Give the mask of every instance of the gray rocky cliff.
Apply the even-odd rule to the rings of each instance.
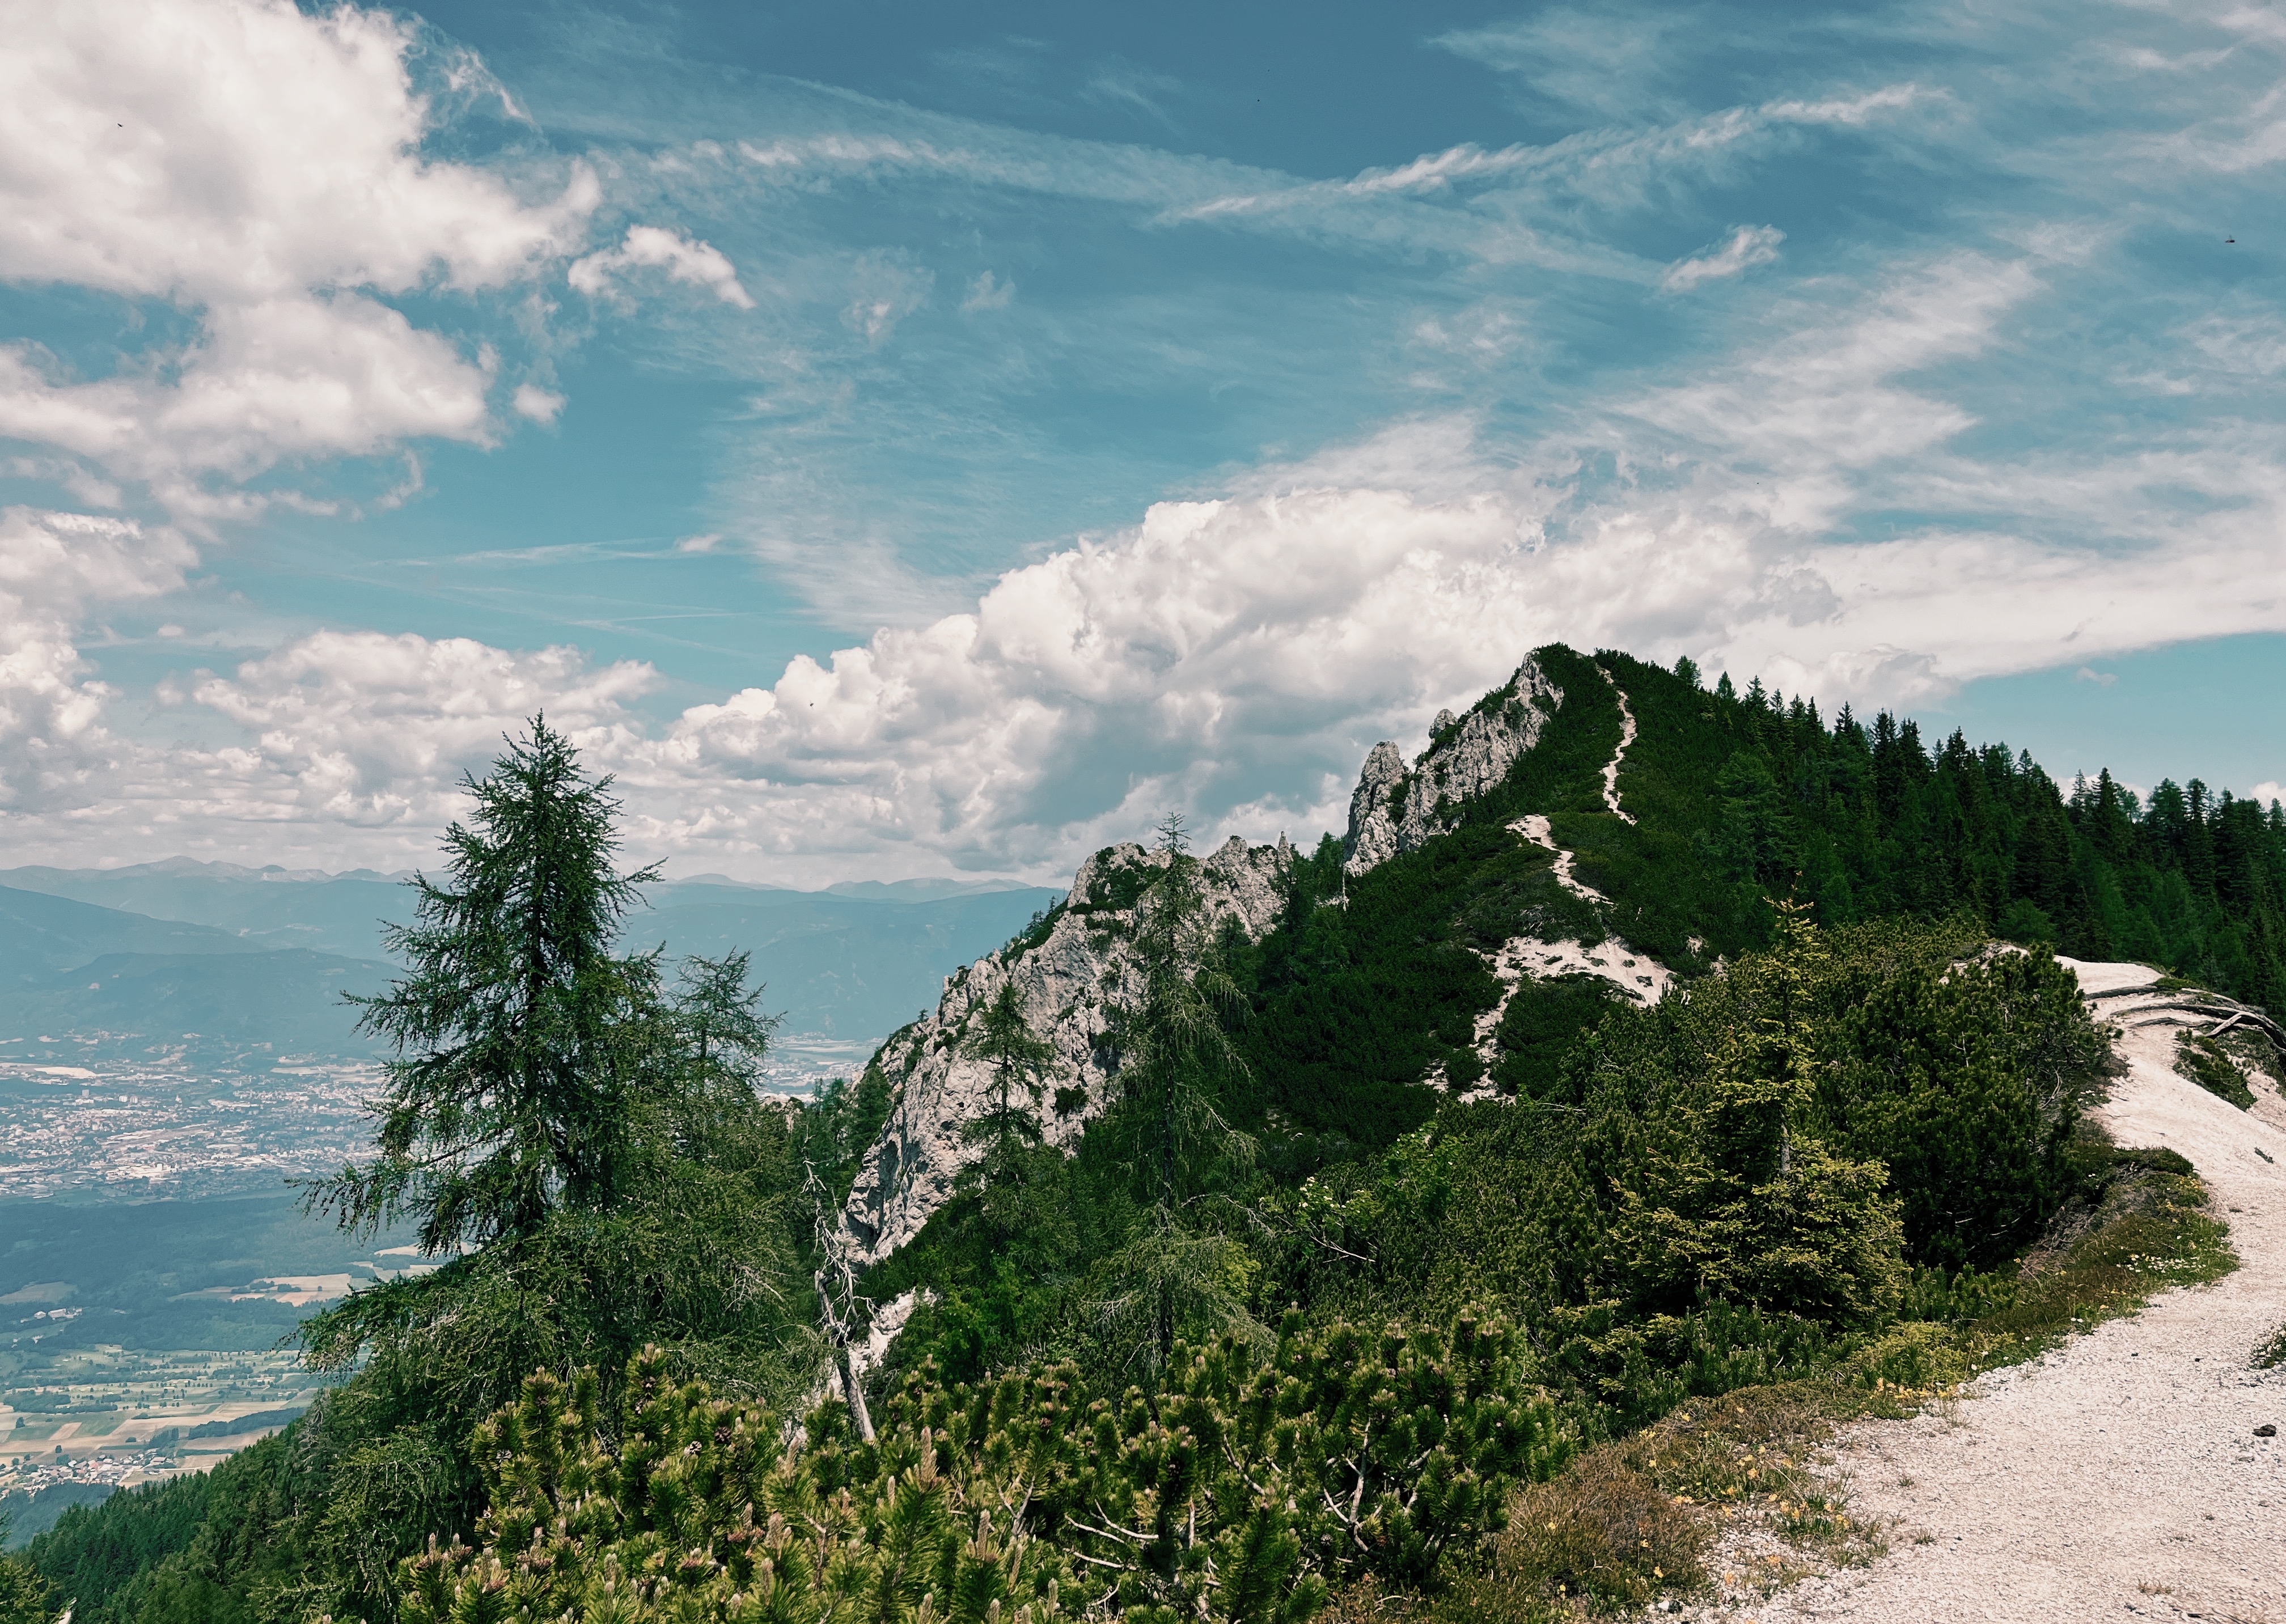
[[[1135,898],[1166,858],[1131,843],[1108,847],[1086,860],[1043,933],[1032,933],[950,977],[936,1010],[889,1038],[874,1059],[897,1089],[884,1130],[866,1155],[842,1213],[842,1233],[859,1266],[880,1262],[911,1240],[950,1194],[960,1172],[981,1153],[963,1140],[962,1127],[990,1105],[990,1068],[963,1052],[964,1039],[1005,981],[1013,981],[1029,1024],[1057,1051],[1037,1115],[1046,1142],[1068,1149],[1108,1102],[1114,1083],[1105,1046],[1114,1014],[1128,990],[1132,962],[1128,942]],[[1274,925],[1285,905],[1280,882],[1294,856],[1288,843],[1252,847],[1235,837],[1202,860],[1202,891],[1215,923],[1234,918],[1249,936],[1258,937]]]
[[[1506,684],[1456,720],[1449,711],[1440,713],[1431,729],[1431,745],[1409,769],[1394,742],[1378,743],[1369,756],[1352,800],[1344,850],[1346,871],[1359,875],[1447,830],[1447,810],[1502,784],[1518,758],[1536,744],[1549,717],[1562,704],[1562,691],[1528,658]]]

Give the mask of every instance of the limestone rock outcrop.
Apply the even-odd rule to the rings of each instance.
[[[989,1108],[992,1085],[989,1067],[964,1052],[964,1041],[1004,982],[1013,981],[1029,1024],[1057,1051],[1037,1115],[1047,1143],[1068,1147],[1107,1104],[1113,1081],[1107,1045],[1115,1013],[1128,991],[1133,963],[1129,940],[1136,899],[1167,859],[1131,842],[1100,850],[1083,864],[1067,897],[1031,932],[950,977],[936,1010],[890,1037],[874,1058],[897,1091],[882,1132],[866,1156],[841,1215],[852,1261],[862,1266],[880,1261],[910,1241],[950,1195],[961,1171],[981,1153],[963,1139],[962,1126]],[[1235,837],[1202,860],[1203,895],[1215,924],[1234,918],[1249,935],[1257,937],[1275,924],[1285,903],[1280,881],[1294,857],[1287,841],[1255,847]]]
[[[1504,687],[1486,697],[1462,718],[1441,711],[1431,729],[1430,746],[1408,768],[1397,745],[1384,740],[1371,752],[1352,800],[1344,865],[1352,875],[1360,874],[1447,830],[1447,810],[1502,784],[1517,761],[1538,741],[1548,718],[1560,706],[1564,695],[1533,660],[1525,660]]]
[[[1132,958],[1129,942],[1135,903],[1165,858],[1132,843],[1110,847],[1086,860],[1064,901],[1024,936],[949,978],[937,1009],[888,1038],[873,1060],[895,1088],[889,1118],[865,1158],[841,1214],[840,1239],[857,1267],[882,1261],[910,1241],[950,1195],[960,1174],[981,1153],[961,1132],[991,1105],[990,1067],[966,1052],[966,1040],[1005,982],[1013,981],[1030,1028],[1057,1051],[1036,1114],[1046,1143],[1068,1149],[1108,1102],[1115,1082],[1108,1044],[1116,1013],[1131,992]],[[1439,713],[1427,749],[1408,767],[1394,743],[1376,745],[1352,798],[1344,867],[1356,875],[1446,831],[1454,808],[1502,784],[1518,759],[1536,744],[1564,695],[1531,659],[1463,716]],[[1234,918],[1251,938],[1275,926],[1285,903],[1281,882],[1295,856],[1287,842],[1252,847],[1235,837],[1202,860],[1205,900],[1216,924]]]

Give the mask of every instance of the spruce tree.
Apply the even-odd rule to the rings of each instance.
[[[1615,1259],[1637,1310],[1675,1314],[1728,1302],[1851,1327],[1872,1322],[1895,1305],[1902,1286],[1899,1218],[1880,1163],[1845,1159],[1809,1131],[1822,1058],[1817,987],[1833,971],[1825,942],[1801,903],[1774,902],[1778,942],[1697,990],[1673,1026],[1659,1102],[1640,1116],[1614,1099],[1591,1102],[1620,1140],[1611,1147],[1616,1206],[1611,1230]]]

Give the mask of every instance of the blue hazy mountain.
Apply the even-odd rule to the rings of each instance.
[[[152,917],[55,895],[0,887],[0,989],[42,983],[109,953],[240,954],[261,950],[231,932],[207,925]]]
[[[409,919],[411,893],[399,876],[248,868],[177,858],[111,871],[28,868],[0,871],[0,1038],[61,1029],[270,1044],[275,1051],[363,1052],[338,990],[375,991],[390,979],[383,922]],[[712,875],[655,886],[626,922],[626,944],[639,950],[662,946],[669,956],[749,951],[769,1008],[785,1014],[784,1031],[862,1043],[886,1034],[937,999],[943,976],[1003,943],[1060,894],[1043,888],[947,879],[847,882],[816,893],[746,884]]]
[[[173,858],[118,869],[93,871],[29,867],[0,871],[0,885],[163,920],[210,927],[243,938],[254,949],[298,948],[357,958],[384,958],[382,921],[409,918],[409,894],[398,877],[363,870],[337,874],[272,868],[259,869]]]

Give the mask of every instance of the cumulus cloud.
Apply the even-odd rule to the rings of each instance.
[[[179,587],[195,556],[189,544],[174,532],[113,518],[19,508],[0,511],[0,811],[13,813],[85,807],[99,796],[114,745],[106,729],[106,708],[114,691],[94,678],[76,643],[80,626],[92,607],[153,597]]]
[[[14,7],[0,89],[0,273],[19,280],[66,282],[126,295],[251,304],[317,288],[368,286],[395,293],[437,280],[461,288],[499,285],[524,275],[580,230],[598,195],[594,176],[580,170],[554,199],[529,205],[500,177],[474,166],[427,160],[418,151],[432,114],[407,74],[412,26],[387,13],[345,5],[313,15],[276,0],[84,0],[74,5]]]
[[[637,757],[642,729],[626,707],[658,680],[639,661],[595,666],[575,648],[503,650],[471,640],[321,630],[220,675],[202,671],[158,686],[159,706],[187,724],[158,736],[119,724],[119,690],[97,679],[82,647],[112,611],[180,590],[197,554],[179,532],[119,518],[20,508],[0,510],[0,839],[26,860],[114,858],[122,840],[171,849],[244,854],[257,848],[335,862],[347,854],[394,864],[424,856],[442,824],[459,813],[457,780],[496,754],[501,739],[541,711],[600,761]],[[155,628],[162,641],[182,641],[185,628],[172,621]]]
[[[756,303],[740,283],[730,260],[710,245],[681,233],[653,226],[631,226],[619,248],[587,256],[572,263],[567,275],[571,287],[593,297],[604,296],[634,268],[651,268],[663,271],[671,280],[710,290],[721,302],[740,309],[752,310]]]
[[[193,778],[199,795],[185,815],[379,828],[409,824],[424,836],[450,815],[459,775],[496,755],[501,739],[538,713],[603,759],[623,753],[635,731],[624,707],[658,680],[649,666],[634,661],[592,668],[579,650],[564,646],[526,651],[502,650],[469,639],[325,630],[302,638],[226,675],[204,674],[167,692],[235,723],[250,742],[208,755]]]
[[[564,396],[531,383],[518,384],[512,398],[513,407],[518,414],[536,422],[548,425],[553,422],[567,403]]]
[[[248,478],[283,457],[365,455],[414,437],[480,441],[486,438],[490,366],[464,358],[446,338],[416,328],[396,309],[352,294],[278,298],[209,311],[201,339],[183,352],[154,359],[134,373],[83,384],[65,381],[26,346],[0,347],[0,434],[54,445],[122,476],[146,482],[173,506],[195,512],[211,510],[198,481],[207,473]]]
[[[245,482],[283,461],[362,456],[424,438],[485,445],[497,432],[487,402],[497,372],[493,351],[417,325],[388,300],[441,291],[468,297],[534,281],[582,248],[602,186],[587,162],[478,164],[432,156],[423,143],[457,107],[492,99],[512,118],[523,114],[468,52],[434,49],[414,20],[349,4],[308,12],[284,0],[86,0],[71,5],[13,7],[0,68],[0,280],[68,285],[177,307],[193,328],[187,340],[162,340],[105,377],[84,378],[31,344],[0,345],[0,434],[62,452],[59,477],[85,492],[111,480],[141,484],[177,515],[210,518],[252,512],[272,498],[244,492]],[[616,248],[571,263],[572,285],[597,296],[649,268],[742,309],[753,304],[721,252],[679,232],[638,224]],[[555,391],[525,382],[509,403],[517,414],[544,423],[562,407]]]
[[[1683,293],[1707,281],[1734,277],[1754,266],[1776,261],[1785,233],[1774,227],[1766,225],[1737,227],[1723,243],[1699,255],[1676,262],[1662,274],[1659,285],[1662,292]]]

